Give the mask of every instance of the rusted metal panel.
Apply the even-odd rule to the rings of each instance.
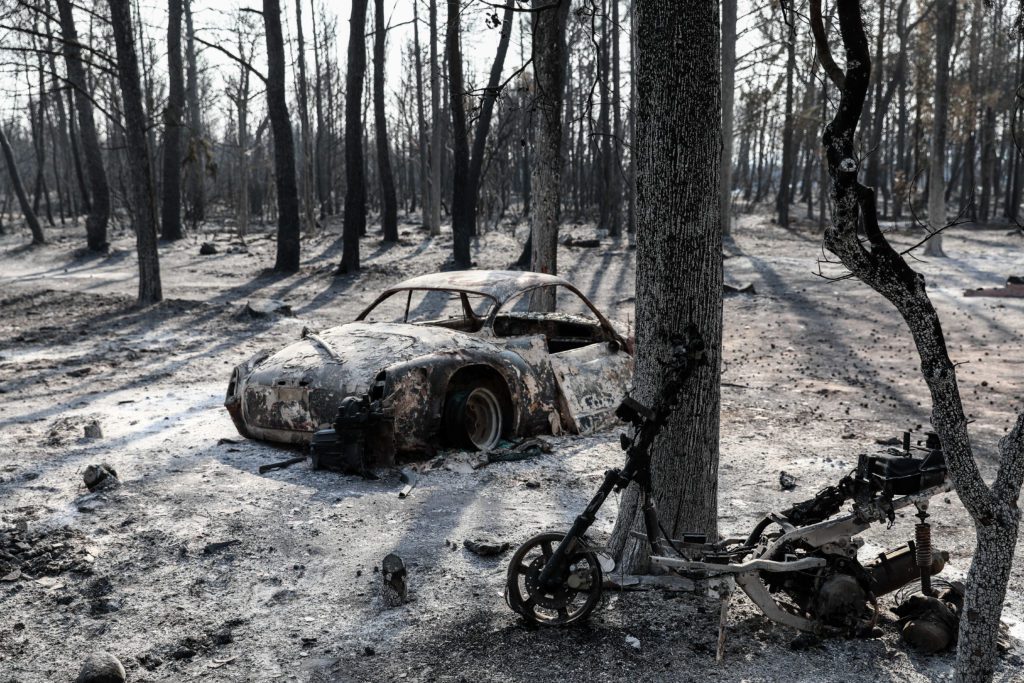
[[[612,346],[598,343],[550,355],[551,364],[568,413],[567,417],[573,431],[580,434],[587,434],[602,428],[614,421],[614,411],[632,379],[634,362],[631,356],[620,350],[613,350]]]

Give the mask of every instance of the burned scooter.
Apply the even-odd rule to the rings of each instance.
[[[650,450],[653,440],[679,402],[687,379],[704,359],[705,344],[692,324],[674,347],[661,397],[652,409],[627,396],[615,414],[633,427],[631,436],[621,436],[626,458],[623,468],[609,470],[595,496],[567,533],[547,532],[529,539],[514,553],[507,574],[506,601],[513,610],[532,623],[560,626],[584,620],[600,604],[603,582],[600,548],[591,546],[584,537],[608,495],[633,483],[639,486],[647,540],[652,550],[651,564],[674,589],[722,596],[723,619],[732,587],[737,584],[770,620],[818,635],[852,634],[872,629],[878,617],[877,598],[919,578],[924,595],[932,594],[930,577],[942,570],[948,555],[933,549],[927,509],[930,497],[950,489],[944,458],[937,439],[932,435],[924,446],[911,447],[909,433],[904,435],[903,448],[876,455],[861,455],[856,470],[810,499],[781,512],[768,514],[747,536],[713,541],[694,533],[677,540],[665,536],[650,494]],[[896,511],[913,504],[920,519],[913,542],[861,564],[856,554],[864,541],[856,536],[875,523],[893,523]],[[852,501],[852,511],[840,514],[845,503]]]

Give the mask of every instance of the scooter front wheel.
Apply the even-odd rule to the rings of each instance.
[[[568,556],[555,584],[550,586],[541,586],[540,575],[555,549],[565,536],[560,532],[546,532],[534,536],[519,547],[512,557],[508,570],[505,596],[510,607],[528,621],[539,625],[560,626],[585,620],[600,602],[602,587],[601,567],[596,554],[582,545]]]

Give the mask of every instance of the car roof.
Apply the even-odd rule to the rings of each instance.
[[[502,304],[521,292],[542,286],[562,285],[574,289],[568,281],[555,275],[526,271],[496,270],[465,270],[426,274],[409,279],[388,288],[385,293],[410,289],[450,290],[481,294],[492,298]]]

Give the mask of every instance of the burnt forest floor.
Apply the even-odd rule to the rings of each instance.
[[[284,346],[303,329],[350,321],[384,287],[403,278],[442,269],[452,246],[449,233],[434,239],[407,221],[397,245],[382,245],[374,228],[362,242],[364,268],[357,275],[333,276],[340,255],[339,224],[304,240],[302,272],[288,277],[271,274],[275,241],[258,231],[245,242],[209,227],[177,244],[160,244],[165,302],[142,310],[135,306],[136,262],[132,235],[117,231],[109,256],[84,256],[81,226],[50,231],[51,245],[27,249],[23,232],[0,239],[0,579],[0,654],[0,682],[69,681],[90,652],[109,650],[125,664],[129,681],[613,681],[934,681],[950,676],[952,655],[929,657],[909,653],[890,626],[875,640],[829,640],[810,650],[790,650],[795,633],[768,621],[742,596],[733,599],[724,663],[714,663],[718,603],[654,592],[611,594],[587,626],[562,630],[528,630],[505,606],[502,595],[506,556],[480,559],[461,547],[464,539],[487,533],[516,545],[542,529],[564,529],[596,488],[604,470],[621,462],[616,433],[554,438],[551,455],[472,470],[459,453],[446,453],[445,465],[423,474],[410,497],[400,500],[397,471],[372,482],[297,466],[260,476],[257,466],[291,456],[291,451],[239,438],[222,404],[230,369],[260,348]],[[761,515],[804,499],[849,471],[874,442],[928,423],[927,395],[907,332],[892,309],[857,281],[828,281],[816,275],[821,238],[809,225],[785,230],[758,216],[745,216],[726,247],[726,279],[753,284],[757,293],[726,298],[719,502],[723,533],[744,534]],[[926,273],[958,371],[982,472],[992,477],[997,442],[1024,404],[1024,299],[964,298],[964,289],[1001,285],[1009,274],[1024,275],[1024,238],[1003,228],[960,227],[944,238],[949,257],[914,264]],[[627,323],[632,318],[635,253],[628,240],[600,237],[600,248],[560,247],[561,270],[611,316]],[[932,502],[936,544],[952,554],[945,578],[964,577],[975,534],[954,493]],[[1019,545],[1004,612],[1010,645],[997,680],[1020,680],[1024,650],[1024,553]],[[488,231],[474,241],[477,267],[503,267],[517,257],[526,226]],[[410,602],[385,611],[377,594],[380,560],[395,551],[409,564]],[[914,520],[907,515],[892,528],[868,531],[863,558],[912,537]],[[99,461],[115,467],[123,486],[99,495],[87,495],[81,472]],[[255,318],[242,312],[247,302],[261,298],[283,300],[295,314]],[[609,533],[617,506],[612,499],[595,526],[596,536]],[[798,478],[795,491],[779,491],[780,469]],[[594,238],[592,227],[566,226],[565,235]],[[82,428],[96,420],[103,437],[85,439]],[[918,235],[897,229],[892,239],[909,246]],[[201,242],[215,243],[217,255],[199,256]]]

